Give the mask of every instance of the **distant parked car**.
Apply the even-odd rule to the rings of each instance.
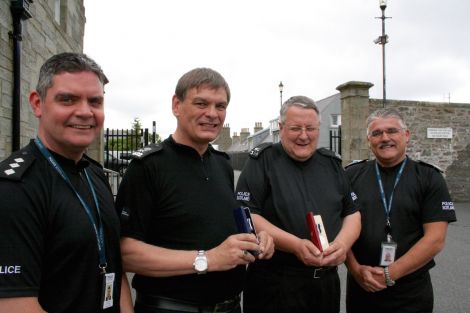
[[[123,175],[128,166],[130,161],[126,159],[120,158],[118,158],[111,153],[109,152],[105,152],[104,157],[104,167],[111,170],[118,172],[121,176]]]
[[[129,160],[131,160],[133,158],[132,153],[134,152],[128,151],[123,151],[125,152],[120,152],[120,159]]]

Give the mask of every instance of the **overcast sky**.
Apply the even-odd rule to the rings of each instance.
[[[105,90],[106,128],[130,128],[134,117],[140,117],[144,127],[151,128],[152,121],[156,121],[157,131],[164,139],[175,130],[176,123],[171,111],[171,99],[177,81],[182,74],[196,67],[210,67],[220,72],[230,85],[232,96],[225,123],[230,125],[232,134],[246,127],[252,132],[255,122],[262,122],[266,128],[269,121],[277,116],[280,104],[279,81],[284,83],[283,99],[300,94],[319,100],[337,93],[336,86],[349,81],[366,81],[375,84],[369,91],[372,98],[382,98],[382,47],[372,42],[382,33],[378,0],[177,0],[164,1],[85,0],[85,13],[86,17],[84,50],[102,66],[110,81]],[[447,101],[456,102],[470,103],[470,0],[389,0],[386,11],[386,32],[390,38],[386,48],[387,99],[431,101]]]

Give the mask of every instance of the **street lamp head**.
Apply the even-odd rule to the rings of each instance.
[[[387,0],[379,0],[381,10],[385,10],[385,9],[387,6]]]
[[[280,81],[279,86],[279,91],[282,93],[284,85],[283,85],[282,81]]]

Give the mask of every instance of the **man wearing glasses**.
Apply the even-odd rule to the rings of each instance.
[[[372,113],[367,120],[367,136],[370,148],[376,159],[355,163],[347,167],[347,174],[356,193],[362,210],[362,228],[361,235],[348,254],[347,261],[348,270],[347,291],[347,312],[433,312],[433,292],[429,271],[435,264],[433,257],[443,249],[448,223],[456,220],[453,204],[443,177],[438,169],[426,163],[410,159],[406,154],[406,148],[410,138],[410,133],[400,113],[395,109],[381,109]]]
[[[317,150],[319,135],[320,118],[318,109],[312,99],[304,96],[296,96],[287,100],[281,107],[279,124],[281,142],[274,144],[263,144],[253,149],[237,184],[237,199],[253,211],[252,217],[258,230],[263,230],[269,233],[274,239],[276,251],[271,260],[253,263],[248,269],[248,276],[244,291],[244,312],[339,312],[340,304],[340,287],[337,266],[344,262],[347,252],[360,233],[360,217],[350,185],[342,167],[340,159],[332,152],[322,148]],[[311,235],[305,216],[310,212],[322,218],[323,227],[319,228],[330,241],[322,251],[310,241]]]

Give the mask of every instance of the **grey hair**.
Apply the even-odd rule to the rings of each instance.
[[[384,109],[380,109],[376,110],[369,115],[366,121],[367,128],[366,130],[368,135],[369,133],[369,128],[371,123],[380,118],[396,118],[402,128],[407,129],[407,127],[403,117],[397,109],[393,108],[382,108]]]
[[[286,119],[286,114],[289,108],[293,106],[309,109],[313,109],[317,114],[319,119],[319,121],[321,121],[321,117],[318,108],[315,103],[311,98],[304,96],[294,96],[292,97],[291,97],[282,104],[280,111],[280,123],[284,123]]]
[[[36,89],[41,99],[44,100],[48,89],[52,86],[54,76],[65,72],[72,73],[87,71],[95,73],[103,86],[109,81],[99,65],[93,60],[86,55],[81,53],[66,52],[64,53],[57,54],[49,58],[40,68],[39,77]]]
[[[224,88],[226,92],[227,96],[227,103],[229,103],[231,96],[230,89],[226,81],[222,75],[216,71],[209,68],[196,68],[184,74],[178,81],[177,85],[175,89],[175,95],[180,101],[184,101],[188,91],[193,88],[197,88],[201,86],[206,85],[213,89]]]

